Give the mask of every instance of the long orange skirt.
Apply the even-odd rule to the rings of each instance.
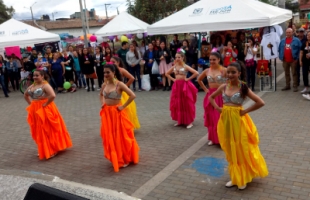
[[[31,133],[33,139],[36,143],[38,148],[39,157],[42,161],[42,159],[49,159],[53,155],[60,151],[64,150],[72,146],[71,139],[63,119],[56,106],[54,102],[45,107],[41,106],[48,100],[46,99],[44,100],[33,100],[29,106],[25,109],[28,111],[28,115],[27,120],[29,124]]]
[[[119,172],[119,168],[130,163],[138,164],[139,160],[139,147],[134,136],[134,125],[131,123],[125,111],[118,111],[117,107],[121,104],[113,106],[109,106],[105,105],[100,113],[101,119],[101,135],[103,142],[104,152],[104,156],[112,163],[115,172]]]

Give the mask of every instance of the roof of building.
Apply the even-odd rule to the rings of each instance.
[[[306,10],[310,10],[310,1],[306,2],[302,1],[299,1],[299,8],[301,11]]]
[[[58,29],[75,28],[82,28],[82,21],[79,19],[71,19],[69,20],[51,21],[36,21],[38,25],[44,27],[48,30]],[[107,24],[108,20],[104,19],[105,20],[89,20],[89,27],[101,27]],[[33,24],[35,23],[31,21],[23,21],[24,23],[37,27],[37,25]]]

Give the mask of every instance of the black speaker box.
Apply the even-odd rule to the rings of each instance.
[[[29,188],[25,197],[24,196],[24,200],[89,200],[89,199],[71,194],[67,192],[66,192],[53,188],[37,183],[33,183]]]

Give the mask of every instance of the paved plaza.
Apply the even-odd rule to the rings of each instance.
[[[224,152],[217,146],[208,146],[206,137],[207,131],[203,124],[203,110],[202,103],[205,93],[199,92],[198,96],[196,120],[192,129],[188,130],[183,127],[174,127],[174,122],[170,119],[169,104],[169,92],[156,91],[136,93],[136,102],[141,126],[140,130],[134,132],[140,148],[140,161],[138,165],[132,165],[115,173],[110,162],[104,158],[103,153],[102,140],[99,133],[100,123],[99,113],[100,107],[98,92],[88,92],[83,89],[74,93],[58,94],[55,101],[65,121],[73,142],[73,147],[59,154],[50,160],[40,161],[37,156],[37,148],[31,137],[26,119],[26,104],[20,92],[12,92],[9,98],[5,98],[1,92],[0,97],[0,174],[11,170],[24,171],[23,175],[28,174],[41,173],[57,177],[66,180],[102,188],[112,189],[139,198],[147,200],[167,200],[239,199],[277,199],[281,200],[290,199],[310,199],[310,114],[309,110],[310,102],[302,98],[299,92],[288,91],[284,92],[280,91],[284,84],[284,78],[278,82],[278,92],[260,94],[266,104],[263,108],[250,114],[258,129],[260,137],[260,148],[269,168],[269,176],[264,179],[256,179],[243,191],[238,191],[236,187],[228,189],[224,187],[229,178]],[[278,75],[283,72],[279,67]]]

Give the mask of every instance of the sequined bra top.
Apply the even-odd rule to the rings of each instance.
[[[175,75],[187,75],[187,70],[185,70],[185,67],[183,67],[178,70],[177,71],[176,67],[174,67],[174,71]]]
[[[222,95],[223,101],[224,104],[228,104],[229,103],[238,105],[242,105],[245,99],[241,97],[241,96],[240,92],[238,92],[234,94],[231,96],[226,95],[225,92],[225,90]]]
[[[43,85],[42,87],[38,88],[33,91],[31,91],[31,89],[32,87],[28,89],[27,93],[28,93],[29,96],[33,99],[39,99],[39,98],[44,96],[45,94],[43,89]]]
[[[209,83],[216,83],[221,84],[226,82],[227,78],[224,77],[222,73],[221,75],[217,75],[214,77],[213,77],[209,75],[207,75],[208,84]],[[209,72],[209,69],[208,70]]]
[[[111,93],[107,93],[104,89],[103,91],[103,95],[105,98],[105,99],[120,100],[122,96],[122,95],[117,93],[118,84],[117,83],[115,90],[110,92]]]

